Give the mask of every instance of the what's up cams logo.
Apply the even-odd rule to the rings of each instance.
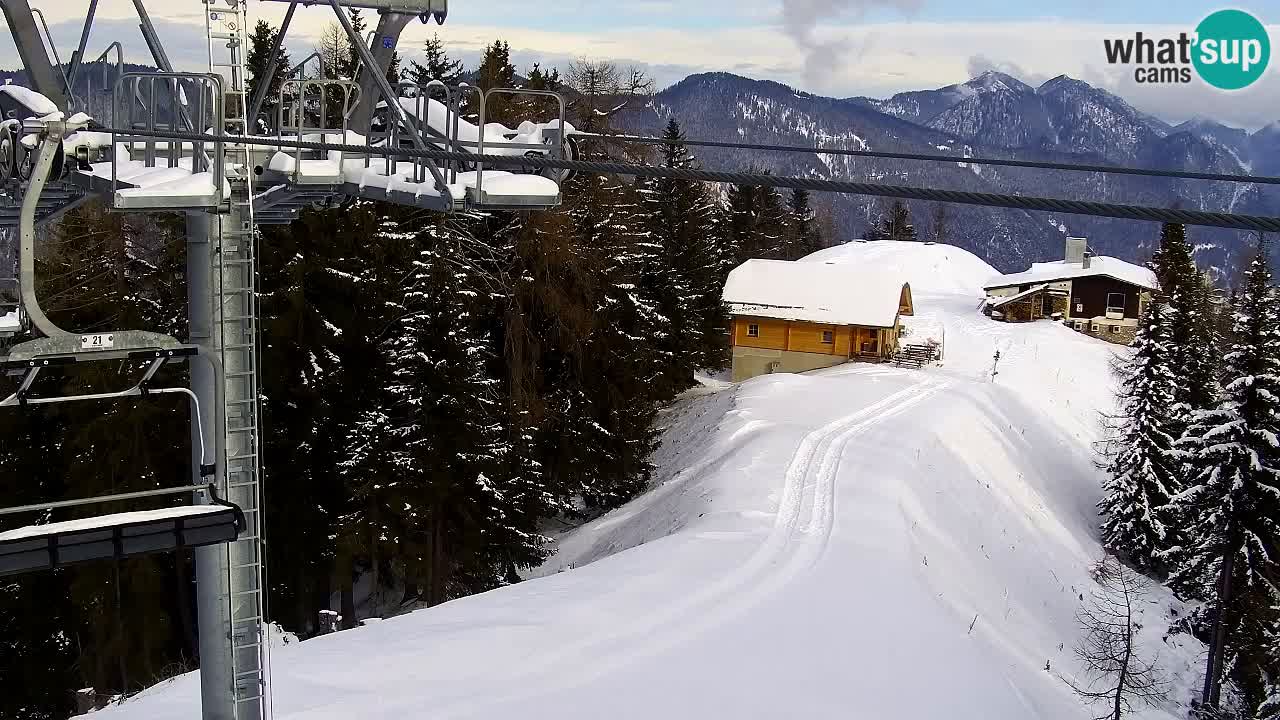
[[[1108,64],[1116,65],[1134,65],[1134,81],[1145,84],[1184,84],[1192,82],[1193,72],[1209,85],[1224,90],[1238,90],[1249,86],[1259,79],[1266,70],[1271,55],[1271,43],[1265,26],[1254,16],[1241,10],[1225,9],[1210,14],[1201,21],[1192,34],[1184,32],[1175,37],[1152,38],[1139,31],[1132,38],[1104,39],[1104,48]]]

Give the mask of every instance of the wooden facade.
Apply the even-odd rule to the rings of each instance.
[[[1123,307],[1123,318],[1139,319],[1142,296],[1148,290],[1107,276],[1099,276],[1075,278],[1071,284],[1071,295],[1069,303],[1069,316],[1075,318],[1089,318],[1106,316],[1109,308],[1113,309]]]
[[[897,348],[898,328],[881,328],[833,325],[748,316],[734,316],[733,321],[732,344],[736,347],[744,347],[793,352],[833,355],[843,358],[866,359],[887,359]]]
[[[878,362],[890,359],[897,352],[901,316],[915,313],[909,284],[880,276],[868,278],[862,269],[840,264],[753,259],[745,261],[730,273],[723,296],[731,316],[729,331],[732,345],[732,378],[736,382],[771,373],[799,373],[825,368],[854,360]]]

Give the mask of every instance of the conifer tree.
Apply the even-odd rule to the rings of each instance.
[[[356,70],[361,65],[362,59],[353,40],[348,36],[345,37],[346,45],[345,52],[338,69],[341,77],[352,79],[356,79]],[[354,36],[361,42],[365,42],[366,30],[366,22],[359,8],[347,10],[351,26],[354,31]]]
[[[782,259],[786,251],[787,242],[787,216],[786,207],[777,189],[769,187],[733,185],[728,190],[725,210],[729,242],[736,260],[734,266],[749,259]]]
[[[915,228],[911,220],[909,208],[900,200],[894,200],[887,213],[874,225],[868,231],[867,240],[886,240],[909,241],[916,240]]]
[[[1184,226],[1176,223],[1167,223],[1162,227],[1159,249],[1153,254],[1152,265],[1162,292],[1168,299],[1169,326],[1175,354],[1172,362],[1175,375],[1184,379],[1175,398],[1175,422],[1184,426],[1194,411],[1208,408],[1215,403],[1217,394],[1216,374],[1217,354],[1211,303],[1211,289],[1197,270]]]
[[[492,44],[486,47],[476,72],[476,85],[481,89],[486,91],[493,88],[507,88],[515,86],[515,68],[510,59],[510,49],[508,43],[502,40],[495,40]],[[519,121],[515,116],[515,102],[511,95],[495,95],[486,102],[486,121],[510,124]]]
[[[266,73],[270,60],[270,54],[279,31],[263,20],[259,20],[249,38],[250,50],[246,58],[246,69],[249,75],[248,94],[250,98],[255,96]],[[277,66],[265,93],[260,112],[264,113],[266,117],[274,117],[278,104],[278,99],[284,75],[292,66],[289,55],[283,44],[276,56]]]
[[[1150,571],[1158,567],[1158,557],[1170,544],[1172,530],[1164,518],[1165,506],[1178,487],[1178,462],[1173,449],[1175,438],[1170,433],[1170,413],[1177,382],[1170,366],[1172,348],[1164,304],[1157,299],[1150,304],[1132,346],[1135,352],[1122,371],[1120,448],[1108,467],[1110,476],[1104,487],[1106,497],[1098,504],[1103,516],[1102,531],[1103,545],[1141,570]]]
[[[1211,600],[1216,611],[1207,678],[1217,678],[1224,667],[1233,667],[1233,678],[1256,703],[1261,701],[1261,682],[1256,664],[1247,660],[1258,657],[1280,596],[1275,587],[1280,541],[1280,445],[1280,316],[1269,270],[1266,243],[1262,242],[1251,266],[1235,319],[1232,350],[1224,357],[1225,381],[1222,398],[1215,408],[1197,413],[1178,447],[1187,462],[1189,485],[1171,500],[1171,510],[1185,523],[1184,540],[1166,553],[1172,567],[1170,585],[1183,597]],[[1209,682],[1205,700],[1216,705],[1217,692]],[[1246,662],[1225,662],[1228,649],[1232,657]]]
[[[437,80],[449,86],[456,86],[461,80],[463,68],[461,61],[450,58],[438,33],[433,33],[432,37],[425,41],[423,46],[424,60],[420,63],[416,60],[411,61],[408,76],[414,83],[423,84],[433,80]]]
[[[786,220],[786,240],[780,259],[797,260],[824,248],[818,227],[815,214],[810,203],[810,196],[807,190],[797,188],[792,191],[788,200]]]
[[[715,208],[702,183],[673,179],[651,179],[642,182],[640,210],[645,231],[660,256],[645,279],[645,293],[654,298],[657,311],[666,321],[665,341],[659,348],[666,368],[665,377],[678,391],[691,382],[694,369],[722,366],[724,314],[720,300],[723,278],[715,244]],[[663,167],[691,168],[695,163],[685,147],[678,122],[674,118],[669,121],[663,137],[667,142],[661,146]]]
[[[527,74],[527,81],[524,86],[529,89],[555,91],[560,89],[561,85],[561,81],[558,69],[554,68],[550,70],[543,70],[540,64],[535,62],[532,66]]]
[[[722,223],[725,234],[727,253],[732,259],[730,263],[731,269],[745,261],[759,256],[760,251],[755,242],[757,219],[757,194],[754,187],[746,185],[730,185],[727,191],[723,208],[724,217]]]
[[[946,203],[937,202],[933,204],[932,217],[932,223],[928,237],[930,241],[941,244],[946,243],[950,240],[950,218]]]

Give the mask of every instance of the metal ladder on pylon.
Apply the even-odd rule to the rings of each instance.
[[[218,240],[214,250],[214,333],[224,371],[225,496],[245,511],[245,532],[228,546],[226,605],[229,611],[236,720],[260,720],[271,715],[267,689],[269,646],[266,630],[260,473],[261,444],[258,375],[258,322],[256,282],[256,238],[252,204],[253,176],[249,146],[242,143],[229,143],[225,146],[226,174],[231,189],[227,212],[217,215]],[[247,115],[248,91],[245,57],[247,50],[246,0],[201,0],[205,6],[210,72],[222,75],[226,127],[217,130],[233,135],[248,135]]]

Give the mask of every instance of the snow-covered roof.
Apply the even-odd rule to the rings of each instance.
[[[820,262],[797,262],[774,260],[752,259],[733,269],[726,282],[723,297],[732,314],[814,322],[837,325],[855,325],[890,328],[896,324],[903,292],[908,285],[896,276],[869,271],[865,266]]]
[[[1044,290],[1047,288],[1047,284],[1039,284],[1014,295],[1002,297],[992,300],[990,304],[992,308],[997,308],[1009,303],[1019,300]]]
[[[1014,286],[1032,283],[1044,283],[1083,277],[1104,276],[1149,289],[1158,289],[1158,284],[1153,272],[1147,268],[1109,256],[1096,256],[1091,258],[1089,268],[1084,268],[1082,262],[1069,263],[1065,261],[1057,261],[1041,263],[1033,263],[1029,270],[1018,273],[997,276],[989,281],[983,288],[987,289]]]

